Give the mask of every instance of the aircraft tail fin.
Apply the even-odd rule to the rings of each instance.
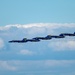
[[[28,38],[23,38],[23,41],[26,41],[27,39]]]
[[[60,34],[59,36],[64,36],[64,34]]]

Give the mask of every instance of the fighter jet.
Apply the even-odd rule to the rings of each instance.
[[[36,40],[38,39],[41,40],[39,39],[44,40],[48,40],[53,39],[49,36],[45,36],[47,37],[36,37],[32,39],[36,39]]]
[[[39,42],[41,40],[37,39],[29,39],[25,38],[22,40],[13,40],[8,42],[13,43],[15,42],[16,43],[21,43],[32,42]]]
[[[73,34],[69,33],[63,33],[60,35],[69,36],[75,36],[75,31]]]
[[[22,39],[24,40],[13,40],[8,42],[12,43],[15,42],[19,43],[23,43],[28,42],[27,38]]]
[[[39,42],[41,40],[33,38],[31,39],[26,39],[30,42]]]

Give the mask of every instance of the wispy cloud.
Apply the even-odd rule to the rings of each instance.
[[[19,50],[21,51],[17,54],[28,55],[32,55],[37,54],[35,52],[28,50]]]
[[[18,60],[15,60],[11,61],[0,61],[0,65],[1,63],[0,68],[3,68],[9,70],[13,70],[11,71],[16,70],[17,67],[17,73],[25,73],[23,74],[27,73],[26,74],[32,73],[30,74],[39,74],[37,73],[42,74],[44,73],[45,74],[49,73],[50,74],[56,74],[54,73],[58,74],[62,74],[60,73],[65,74],[65,72],[68,73],[72,74],[70,73],[74,72],[75,68],[75,60],[22,60],[24,61]]]
[[[12,62],[6,61],[1,61],[0,59],[0,69],[12,71],[16,71],[14,70],[18,69],[14,66],[13,66]]]
[[[4,42],[0,37],[0,48],[3,48],[4,46]]]

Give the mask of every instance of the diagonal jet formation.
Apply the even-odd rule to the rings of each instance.
[[[37,37],[30,39],[24,38],[21,40],[14,40],[8,42],[10,43],[20,43],[33,42],[40,42],[40,40],[51,40],[53,38],[59,38],[57,39],[61,38],[65,38],[65,36],[75,36],[75,31],[73,34],[69,33],[61,33],[61,34],[57,36],[58,35],[48,35],[45,37]]]

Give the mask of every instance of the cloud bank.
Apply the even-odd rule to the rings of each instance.
[[[47,36],[48,34],[55,35],[59,35],[61,33],[71,33],[75,32],[74,29],[75,31],[75,24],[73,23],[67,24],[69,23],[60,24],[62,23],[37,23],[33,24],[22,25],[18,24],[12,25],[8,25],[1,27],[0,25],[0,36],[3,40],[0,39],[0,48],[4,47],[3,46],[3,41],[4,41],[6,45],[7,43],[5,42],[8,42],[10,40],[14,40],[18,39],[21,40],[26,37],[27,38],[32,38],[38,36]],[[66,37],[65,40],[63,38],[63,42],[61,38],[61,40],[54,39],[50,40],[50,42],[49,47],[53,48],[51,47],[57,47],[61,44],[61,47],[60,45],[61,48],[58,48],[62,50],[63,47],[64,51],[66,47],[66,50],[68,47],[68,51],[70,49],[71,51],[71,49],[75,50],[75,38],[71,37]],[[68,42],[65,41],[66,39],[67,41]],[[61,43],[62,42],[62,45]]]
[[[75,40],[69,40],[63,41],[65,40],[61,41],[56,41],[56,43],[54,42],[49,43],[49,47],[52,48],[53,48],[54,51],[66,51],[64,50],[68,51],[66,50],[72,51],[70,50],[75,50]]]

